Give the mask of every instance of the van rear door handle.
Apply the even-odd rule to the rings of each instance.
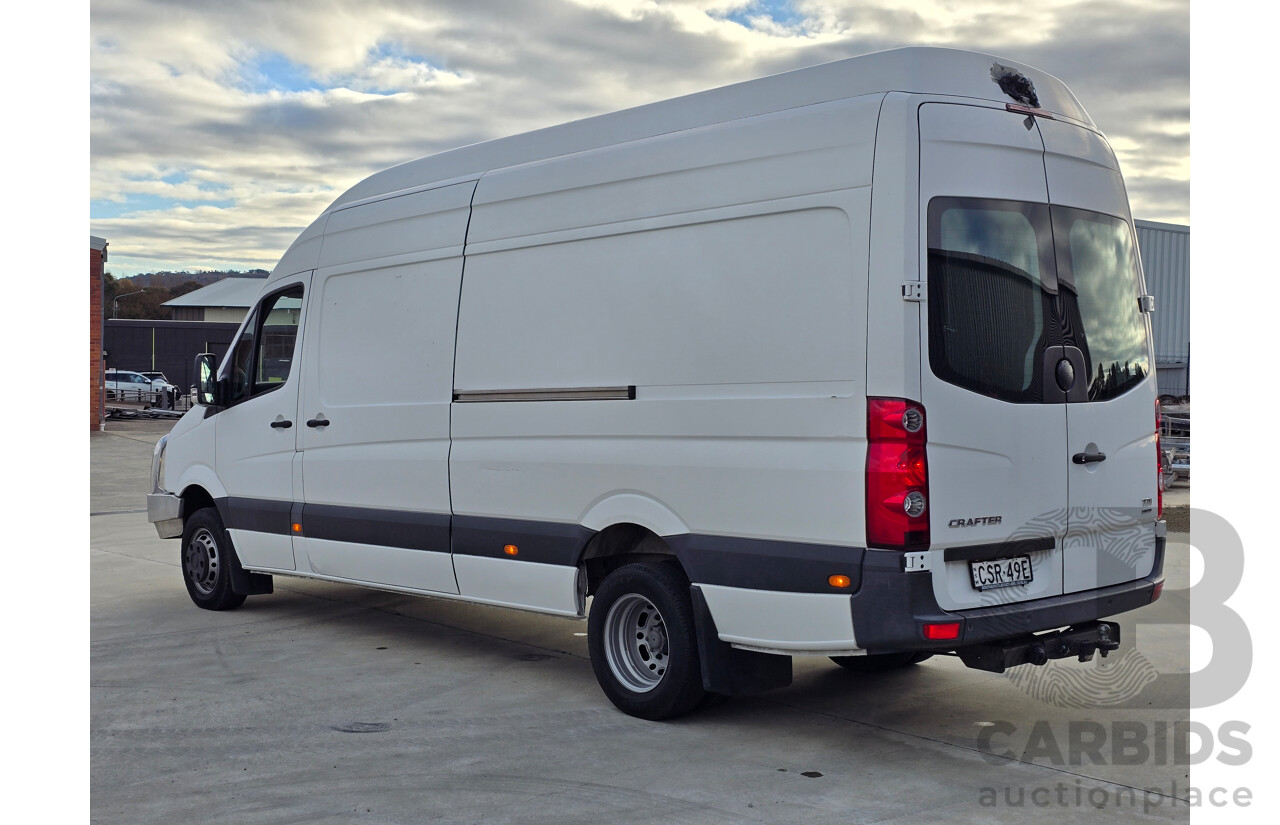
[[[292,427],[292,421],[286,420],[272,421],[270,425],[273,428],[287,429]]]
[[[1102,452],[1092,453],[1087,453],[1083,452],[1073,455],[1072,460],[1074,464],[1083,465],[1105,461],[1107,456]]]
[[[309,420],[305,423],[308,427],[315,428],[327,426],[330,422],[322,416],[317,416],[317,417]]]

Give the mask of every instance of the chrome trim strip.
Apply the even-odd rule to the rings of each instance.
[[[454,393],[453,400],[460,403],[497,402],[554,401],[607,400],[634,400],[636,396],[635,385],[629,386],[539,389],[516,389],[460,391]]]

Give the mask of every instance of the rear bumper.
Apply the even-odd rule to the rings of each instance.
[[[934,595],[932,576],[926,573],[904,573],[901,552],[868,550],[864,559],[861,590],[851,598],[855,636],[859,647],[874,652],[898,650],[954,650],[965,646],[1020,637],[1032,633],[1086,623],[1141,607],[1152,602],[1157,586],[1163,582],[1165,540],[1162,530],[1155,536],[1156,548],[1154,567],[1147,577],[1112,586],[1035,600],[961,611],[946,611],[939,606]],[[959,623],[959,637],[943,642],[924,638],[923,628],[926,623]]]

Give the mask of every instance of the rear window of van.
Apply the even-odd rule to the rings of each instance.
[[[974,392],[1014,403],[1038,403],[1044,400],[1044,351],[1052,346],[1076,345],[1084,354],[1088,371],[1088,400],[1105,402],[1139,385],[1151,370],[1148,326],[1138,304],[1140,282],[1136,249],[1128,222],[1119,218],[1078,209],[1025,202],[967,198],[934,198],[930,203],[928,217],[928,325],[930,369],[941,379]]]

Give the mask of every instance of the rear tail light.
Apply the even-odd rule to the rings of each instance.
[[[867,542],[869,546],[890,549],[927,548],[930,542],[928,504],[929,497],[927,472],[925,411],[922,405],[905,399],[885,398],[868,398],[868,443],[865,494]]]
[[[1155,405],[1155,430],[1157,454],[1156,458],[1157,478],[1157,519],[1163,518],[1163,494],[1165,487],[1164,456],[1161,443],[1162,422],[1160,405],[1158,399]]]

